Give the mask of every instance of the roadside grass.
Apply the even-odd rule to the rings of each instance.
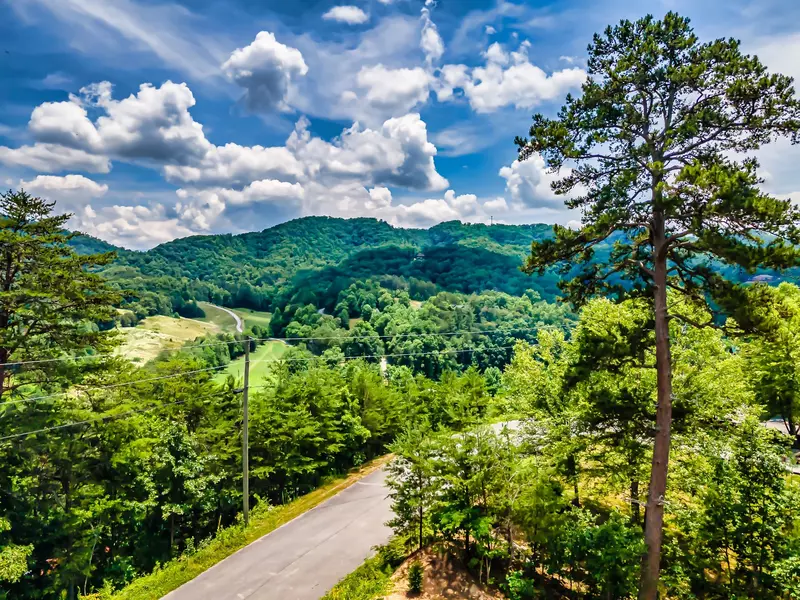
[[[204,312],[206,316],[203,318],[198,320],[216,325],[222,330],[226,332],[232,333],[236,332],[236,321],[231,315],[217,307],[209,303],[200,301],[196,303]]]
[[[239,315],[244,321],[246,326],[249,327],[256,325],[266,328],[269,326],[272,314],[268,312],[260,311],[244,308],[236,308],[231,310]]]
[[[250,377],[251,384],[254,385],[261,383],[272,371],[273,362],[278,359],[287,351],[288,347],[286,344],[276,341],[268,341],[261,344],[255,351],[251,352]],[[238,381],[242,382],[244,374],[244,356],[232,361],[227,365],[226,369],[217,374],[213,379],[218,383],[222,383],[231,375]]]
[[[146,318],[135,327],[121,328],[119,330],[122,342],[118,350],[119,354],[128,359],[139,364],[143,364],[155,358],[164,350],[176,350],[186,343],[202,336],[219,332],[219,328],[216,324],[187,319],[162,316],[152,316]]]
[[[377,555],[367,559],[361,566],[344,578],[325,595],[321,600],[371,600],[381,597],[389,591],[392,576],[394,569],[383,560],[381,556]]]
[[[384,464],[390,457],[381,457],[353,470],[346,476],[337,478],[304,496],[284,505],[264,510],[255,509],[251,514],[251,525],[246,529],[240,524],[221,530],[215,538],[191,555],[184,555],[167,563],[152,573],[137,579],[123,589],[110,595],[98,594],[87,596],[85,600],[157,600],[187,582],[193,579],[228,556],[327,500]],[[336,596],[336,598],[351,598],[355,600],[359,596]]]

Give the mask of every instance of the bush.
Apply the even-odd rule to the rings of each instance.
[[[422,564],[417,561],[411,564],[408,573],[408,577],[409,591],[412,593],[421,593],[423,588],[423,573],[424,573]]]
[[[524,600],[536,597],[536,590],[533,581],[525,578],[521,571],[511,571],[507,577],[505,586],[509,600]]]

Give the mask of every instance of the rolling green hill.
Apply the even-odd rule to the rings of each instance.
[[[471,293],[493,290],[520,295],[530,288],[548,302],[557,299],[559,275],[553,273],[529,277],[518,270],[532,243],[552,235],[551,225],[492,225],[446,222],[428,229],[403,229],[375,219],[353,218],[307,217],[290,221],[257,233],[193,236],[172,241],[143,252],[116,249],[119,257],[104,273],[118,287],[129,292],[125,305],[140,318],[156,314],[195,316],[194,300],[267,313],[308,304],[332,311],[339,293],[353,283],[370,279],[386,289],[406,289],[412,299],[423,300],[440,291]],[[109,243],[79,235],[72,242],[82,253],[115,250]],[[611,243],[595,247],[598,258],[609,254]],[[726,272],[728,278],[747,280],[750,274]],[[265,327],[266,318],[262,316],[258,324]],[[795,273],[785,279],[796,280]]]
[[[550,225],[492,226],[447,222],[426,230],[397,228],[376,219],[343,219],[324,217],[308,217],[284,223],[263,231],[236,235],[196,236],[174,240],[144,252],[125,250],[87,236],[77,236],[73,242],[80,252],[118,251],[118,259],[104,273],[118,288],[130,292],[126,305],[141,318],[154,314],[192,314],[183,310],[190,301],[206,301],[221,305],[271,312],[291,301],[299,302],[307,295],[309,302],[323,306],[332,304],[336,293],[354,281],[366,278],[382,278],[388,286],[408,288],[413,299],[423,299],[439,291],[469,292],[495,289],[518,294],[531,287],[548,300],[556,295],[556,277],[527,277],[517,271],[532,241],[551,234]]]

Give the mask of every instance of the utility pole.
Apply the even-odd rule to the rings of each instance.
[[[243,514],[245,527],[249,526],[249,412],[248,401],[249,379],[250,357],[250,350],[251,340],[248,335],[245,342],[245,359],[243,397],[243,421],[242,440],[243,444],[242,451],[243,485]]]

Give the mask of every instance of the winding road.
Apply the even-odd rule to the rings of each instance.
[[[376,470],[327,501],[240,550],[166,596],[163,600],[318,600],[342,578],[357,568],[370,554],[373,547],[389,540],[392,531],[385,524],[393,515],[383,470]]]
[[[209,305],[214,307],[227,313],[232,317],[233,317],[236,323],[236,331],[242,334],[243,330],[243,322],[239,315],[227,308],[209,303]]]

